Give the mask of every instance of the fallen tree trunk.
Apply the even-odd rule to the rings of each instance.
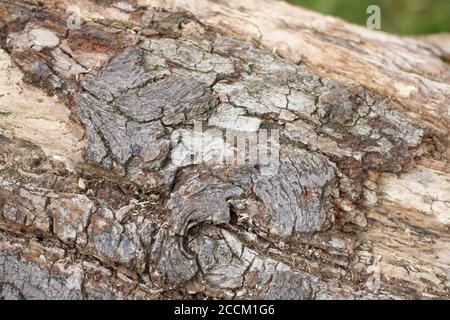
[[[319,299],[448,298],[450,293],[450,169],[449,118],[450,75],[447,50],[432,40],[410,39],[374,32],[276,1],[144,1],[29,1],[0,1],[0,297],[8,299],[143,299],[204,298]],[[222,163],[222,152],[238,153],[243,150],[223,136],[226,129],[236,131],[246,139],[256,132],[273,132],[271,145],[278,154],[276,174],[266,174],[264,164],[238,161]],[[81,25],[66,23],[78,17],[67,11],[70,6],[80,9]]]

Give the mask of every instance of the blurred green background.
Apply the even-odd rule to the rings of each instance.
[[[287,0],[290,2],[317,11],[327,14],[340,17],[348,21],[363,25],[366,25],[366,21],[369,16],[366,12],[368,5],[378,5],[381,9],[382,30],[388,32],[400,34],[426,34],[444,32],[450,32],[450,0]]]

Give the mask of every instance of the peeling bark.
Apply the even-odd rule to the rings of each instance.
[[[449,298],[450,291],[450,215],[449,116],[450,75],[443,45],[372,32],[275,1],[245,1],[239,11],[237,2],[203,1],[107,1],[102,4],[87,0],[67,1],[42,0],[38,7],[34,1],[0,1],[0,297],[7,299],[167,299],[192,297],[247,299]],[[247,163],[223,163],[218,155],[224,149],[234,151],[222,134],[227,128],[250,134],[263,129],[279,129],[279,167],[276,175],[266,175],[264,166]],[[79,29],[68,29],[66,7],[78,4],[83,22]],[[199,150],[188,143],[197,138],[196,123],[203,123],[206,157],[197,162]],[[292,20],[298,15],[305,18],[301,24]]]

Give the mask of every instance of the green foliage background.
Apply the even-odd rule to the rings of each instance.
[[[426,34],[442,32],[450,32],[450,0],[287,0],[290,2],[317,11],[327,14],[340,17],[348,21],[364,25],[369,15],[366,12],[367,7],[372,4],[380,6],[382,18],[382,30],[389,32],[401,34]]]

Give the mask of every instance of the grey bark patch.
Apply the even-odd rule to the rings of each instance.
[[[117,160],[119,164],[123,164],[131,157],[132,153],[130,139],[126,131],[126,127],[127,119],[119,114],[115,113],[111,106],[104,102],[95,98],[88,94],[84,93],[77,96],[76,100],[79,106],[81,112],[79,112],[80,117],[83,122],[96,129],[104,138],[108,144],[112,153],[112,156]],[[95,136],[89,140],[97,144],[89,148],[91,152],[99,151],[101,154],[91,154],[91,158],[100,158],[103,152],[101,145],[99,145],[98,137]]]
[[[210,227],[203,234],[191,242],[193,251],[197,253],[197,259],[201,272],[201,284],[205,286],[207,291],[224,298],[231,297],[237,298],[251,294],[251,298],[262,299],[290,299],[294,300],[311,298],[315,287],[315,279],[305,274],[297,273],[287,265],[279,262],[246,247],[234,234],[216,227]]]
[[[11,222],[17,223],[38,230],[46,232],[50,230],[51,226],[51,222],[49,216],[45,213],[46,199],[45,192],[39,192],[29,191],[26,189],[22,188],[14,191],[14,197],[6,200],[1,211],[3,218]]]
[[[321,200],[323,193],[322,188],[335,177],[335,169],[327,159],[321,156],[302,150],[287,150],[282,154],[280,167],[277,175],[271,176],[260,175],[253,178],[254,182],[254,190],[257,196],[263,201],[268,213],[273,219],[272,227],[280,234],[284,236],[288,236],[295,232],[306,233],[310,233],[321,230],[322,226],[327,218],[327,213],[323,210]]]
[[[136,47],[131,47],[126,49],[123,53],[116,57],[111,62],[100,75],[94,75],[90,74],[86,76],[82,83],[83,88],[102,100],[110,102],[121,94],[133,88],[143,85],[152,78],[151,74],[146,72],[143,63],[143,51]]]
[[[87,240],[84,232],[87,225],[90,214],[95,210],[95,206],[94,202],[84,195],[75,195],[71,196],[67,196],[52,200],[48,207],[49,210],[53,218],[53,231],[60,240],[67,242],[76,242],[80,244],[85,244]]]
[[[26,71],[25,75],[24,80],[32,84],[36,85],[45,89],[47,93],[52,94],[59,91],[63,91],[65,84],[63,80],[53,72],[53,71],[39,55],[35,51],[29,50],[25,50],[27,51],[20,52],[14,55],[14,61]]]
[[[1,281],[0,282],[0,300],[24,300],[24,298],[22,294],[18,288],[13,285],[9,283],[4,283],[3,285]]]
[[[305,278],[298,274],[293,273],[285,264],[281,264],[277,266],[275,274],[274,274],[267,293],[264,298],[268,300],[310,300],[313,295],[313,290],[312,285],[309,279]]]
[[[85,125],[87,133],[87,137],[86,154],[87,160],[96,162],[100,164],[104,160],[108,153],[106,148],[99,134],[97,133],[92,124],[87,118],[81,117],[85,121],[83,121]]]
[[[143,50],[132,46],[113,60],[100,75],[87,75],[81,84],[86,91],[78,94],[75,99],[79,107],[78,113],[87,130],[88,137],[87,158],[109,167],[107,156],[111,156],[118,164],[123,165],[132,157],[140,157],[145,162],[154,160],[161,156],[163,158],[168,151],[169,143],[166,139],[162,139],[165,134],[165,129],[158,120],[162,121],[166,125],[175,125],[187,120],[192,119],[204,113],[215,105],[216,101],[209,89],[196,80],[177,76],[169,76],[155,82],[150,82],[154,77],[151,71],[146,71],[143,59]]]
[[[201,223],[207,222],[215,224],[227,223],[230,218],[230,212],[227,200],[233,197],[239,197],[244,190],[229,183],[225,183],[207,174],[202,174],[196,173],[191,176],[173,193],[167,204],[167,208],[172,211],[171,220],[171,224],[176,234],[183,236],[187,235],[189,229]]]
[[[96,249],[100,254],[112,260],[128,265],[137,258],[137,244],[133,243],[133,242],[124,231],[124,227],[116,221],[112,211],[107,208],[103,208],[93,214],[91,220],[88,230],[89,241]]]
[[[241,195],[243,190],[230,184],[226,184],[215,178],[205,175],[194,174],[186,179],[185,183],[181,184],[173,193],[167,204],[167,208],[172,211],[169,230],[161,229],[156,238],[152,251],[151,257],[155,264],[154,275],[174,285],[178,285],[193,278],[198,271],[198,267],[193,256],[185,246],[185,241],[188,240],[188,233],[190,229],[202,223],[207,223],[218,224],[227,223],[230,219],[229,204],[226,202],[228,198]]]
[[[68,281],[68,277],[60,276],[53,274],[49,271],[41,268],[34,262],[22,261],[18,255],[0,253],[0,264],[2,267],[0,273],[0,283],[7,282],[15,288],[20,288],[20,291],[16,290],[2,291],[2,295],[13,294],[18,295],[26,299],[35,300],[55,299],[70,300],[83,299],[81,287],[72,287]]]
[[[169,139],[163,138],[165,134],[165,129],[159,122],[143,123],[143,124],[130,121],[127,125],[127,132],[130,137],[131,142],[132,154],[134,156],[140,156],[144,162],[152,161],[167,154],[169,145]]]
[[[205,236],[197,239],[195,244],[199,263],[207,285],[213,290],[223,289],[227,290],[240,289],[243,285],[245,274],[250,262],[240,259],[241,252],[233,252],[225,240],[217,240]]]
[[[198,266],[193,258],[186,255],[180,246],[180,243],[177,238],[170,234],[168,230],[161,228],[156,236],[154,244],[151,253],[151,265],[154,266],[151,272],[154,277],[173,286],[177,286],[193,278],[196,274],[198,270]]]
[[[138,123],[130,121],[119,113],[112,107],[106,103],[88,94],[84,93],[77,96],[76,100],[79,106],[79,114],[82,121],[86,126],[88,135],[87,155],[88,159],[101,163],[108,154],[107,146],[109,147],[112,156],[122,165],[132,156],[142,156],[143,161],[150,161],[155,159],[168,149],[168,139],[163,139],[165,132],[164,128],[159,122],[145,123]]]
[[[163,117],[168,124],[176,124],[177,120],[173,121],[177,115],[183,114],[187,111],[187,116],[197,113],[201,113],[209,109],[214,98],[204,89],[203,85],[198,82],[194,79],[182,78],[175,76],[170,76],[162,80],[138,89],[129,91],[116,100],[116,104],[121,111],[128,117],[138,122],[151,121]]]

